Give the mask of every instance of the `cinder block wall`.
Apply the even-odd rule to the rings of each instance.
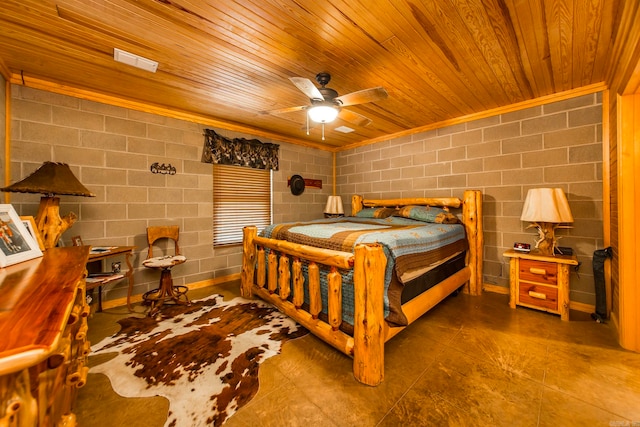
[[[290,144],[282,144],[280,154],[280,170],[273,174],[274,185],[273,190],[273,223],[310,220],[322,218],[328,196],[332,194],[333,182],[333,156],[331,152]],[[300,195],[296,196],[292,194],[287,184],[288,180],[292,175],[299,175],[304,178],[322,181],[322,188],[306,187],[304,192]]]
[[[72,211],[78,215],[78,221],[62,236],[65,244],[71,244],[71,237],[80,235],[84,243],[98,246],[129,245],[137,247],[134,258],[135,284],[134,295],[157,287],[159,273],[141,267],[141,262],[146,256],[146,226],[160,224],[178,224],[181,228],[181,249],[188,259],[187,263],[175,269],[173,275],[175,284],[189,284],[223,277],[240,272],[242,247],[238,245],[214,249],[212,245],[212,165],[200,162],[204,140],[203,131],[208,126],[84,100],[12,84],[11,184],[25,177],[46,161],[67,162],[79,180],[98,197],[92,198],[61,196],[61,215]],[[280,144],[280,170],[273,174],[274,220],[289,221],[320,217],[327,197],[332,189],[331,153],[257,137],[262,141]],[[322,179],[323,189],[308,189],[300,196],[292,196],[287,185],[287,178],[297,173],[306,178]],[[36,216],[40,195],[12,193],[9,197],[19,214]],[[127,284],[123,282],[105,289],[105,300],[125,298]],[[152,174],[149,167],[155,162],[170,164],[178,170],[175,175]],[[252,139],[256,137],[215,129],[221,135],[232,138],[241,137]]]
[[[484,232],[485,242],[484,283],[508,288],[508,261],[501,254],[516,242],[534,243],[535,232],[524,229],[530,224],[519,221],[527,189],[538,187],[561,187],[566,192],[575,221],[572,229],[557,231],[561,235],[560,246],[572,246],[582,264],[578,274],[571,272],[571,300],[583,304],[596,304],[591,262],[593,251],[603,246],[602,187],[602,107],[600,94],[593,94],[535,107],[339,152],[337,159],[337,191],[348,204],[353,193],[362,194],[373,198],[439,196],[462,196],[464,189],[480,189],[484,195]]]

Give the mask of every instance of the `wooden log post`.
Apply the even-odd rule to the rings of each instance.
[[[568,264],[557,264],[558,271],[557,275],[559,295],[558,296],[558,309],[560,312],[561,320],[565,321],[569,321],[570,317],[570,288],[569,279],[570,273]]]
[[[309,287],[309,311],[313,319],[317,319],[319,314],[322,309],[322,303],[321,294],[320,279],[319,268],[317,264],[313,262],[310,262],[308,267]]]
[[[338,330],[342,322],[342,278],[336,267],[332,267],[330,272],[327,277],[328,283],[328,322],[333,330]]]
[[[39,424],[38,401],[33,396],[31,389],[31,382],[28,368],[21,371],[0,376],[0,403],[3,407],[0,410],[0,426],[35,426]]]
[[[354,363],[353,367],[354,377],[361,383],[373,386],[380,384],[384,378],[384,315],[383,304],[386,261],[382,246],[377,244],[357,245],[355,249],[354,280],[355,307],[354,314]]]
[[[483,237],[482,204],[482,193],[478,190],[468,190],[464,192],[463,213],[464,223],[470,246],[468,252],[467,259],[467,263],[471,272],[469,283],[465,290],[472,295],[479,295],[482,293],[483,275],[483,253],[484,241]]]
[[[85,341],[88,330],[88,324],[86,319],[82,318],[81,324],[77,331],[75,335],[75,340],[78,341]]]
[[[268,279],[267,288],[270,293],[275,293],[277,287],[278,265],[277,259],[277,255],[272,249],[268,255]]]
[[[519,263],[520,259],[518,257],[510,258],[509,269],[509,283],[510,287],[509,298],[509,304],[510,308],[515,309],[516,307],[517,282],[517,278],[519,274]]]
[[[70,372],[65,378],[65,382],[67,386],[78,387],[78,383],[83,379],[83,375],[84,361],[75,361]],[[85,383],[86,381],[86,375],[85,377]]]
[[[254,280],[256,256],[256,248],[253,241],[257,234],[257,226],[247,226],[243,228],[243,255],[241,275],[241,295],[246,298],[251,298],[252,294],[252,288]]]
[[[80,354],[83,358],[84,357],[88,356],[91,352],[91,344],[89,341],[85,341],[82,345],[80,352]]]
[[[84,318],[88,318],[90,313],[91,309],[89,305],[85,304],[82,309],[81,313],[81,317]],[[84,290],[79,294],[83,299],[85,294],[86,296],[86,292]]]
[[[257,268],[256,275],[257,273],[256,282],[259,288],[264,288],[266,283],[266,258],[265,251],[263,247],[259,247],[257,251]]]
[[[289,257],[285,255],[281,255],[279,265],[279,295],[282,300],[287,300],[290,294],[291,286],[291,278],[290,261]]]
[[[82,316],[82,305],[74,305],[72,308],[71,312],[67,320],[67,327],[69,327],[75,325]]]
[[[352,198],[352,216],[354,216],[360,211],[363,209],[363,197],[360,195],[353,195]]]
[[[80,370],[79,372],[80,376],[79,380],[75,383],[76,388],[80,388],[85,386],[87,381],[87,377],[89,372],[89,367],[85,366],[83,366]]]
[[[47,369],[55,369],[71,359],[71,340],[70,336],[66,336],[61,338],[57,348],[54,353],[50,355],[47,359]]]
[[[296,309],[300,309],[302,307],[304,300],[304,281],[305,281],[302,269],[302,262],[299,258],[295,258],[293,264],[293,288],[294,292],[293,299],[293,303]]]

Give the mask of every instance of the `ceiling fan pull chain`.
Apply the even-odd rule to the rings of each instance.
[[[326,124],[322,123],[322,139],[324,142],[325,138],[325,125]]]
[[[309,129],[309,119],[308,114],[305,114],[306,120],[306,135],[309,135],[310,134]]]

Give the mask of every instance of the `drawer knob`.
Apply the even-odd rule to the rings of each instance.
[[[530,297],[543,300],[546,300],[546,294],[540,292],[530,291],[528,293]]]
[[[547,274],[546,269],[542,268],[538,268],[532,267],[530,269],[530,273],[538,275],[543,275],[543,276]]]

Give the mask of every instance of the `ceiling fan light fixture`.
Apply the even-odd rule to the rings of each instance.
[[[337,107],[326,105],[315,105],[308,109],[308,117],[313,121],[317,123],[328,123],[333,122],[336,118],[339,111]]]

